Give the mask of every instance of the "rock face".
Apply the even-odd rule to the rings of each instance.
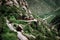
[[[17,32],[17,35],[20,40],[28,40],[21,32]]]

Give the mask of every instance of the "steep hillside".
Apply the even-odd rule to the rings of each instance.
[[[56,12],[59,10],[60,10],[60,1],[59,3],[60,0],[28,0],[30,1],[27,0],[29,4],[29,6],[33,14],[36,14],[43,18],[50,15],[55,15],[60,13],[60,12]]]
[[[55,18],[57,14],[57,17],[60,12],[59,4],[59,0],[56,2],[56,0],[0,0],[0,33],[1,31],[0,36],[0,40],[60,40],[60,31],[59,27],[60,29],[59,25],[57,26],[54,24],[53,26],[52,24],[56,22],[51,20],[53,19],[54,20],[57,20]],[[56,18],[59,19],[60,17]],[[52,22],[51,23],[51,24],[48,23]]]

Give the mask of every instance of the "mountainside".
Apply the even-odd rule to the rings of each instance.
[[[0,0],[0,40],[60,40],[60,26],[59,28],[60,24],[60,14],[59,16],[60,10],[60,1],[59,3],[60,0]]]
[[[60,10],[60,0],[28,0],[30,1],[27,0],[29,4],[30,10],[31,8],[32,13],[39,15],[40,17],[43,16],[45,17],[42,18],[46,17],[44,15],[46,15],[47,16],[48,14],[48,16],[51,15],[59,14],[59,13],[60,11],[58,10]],[[59,12],[56,12],[58,11],[59,11]]]

